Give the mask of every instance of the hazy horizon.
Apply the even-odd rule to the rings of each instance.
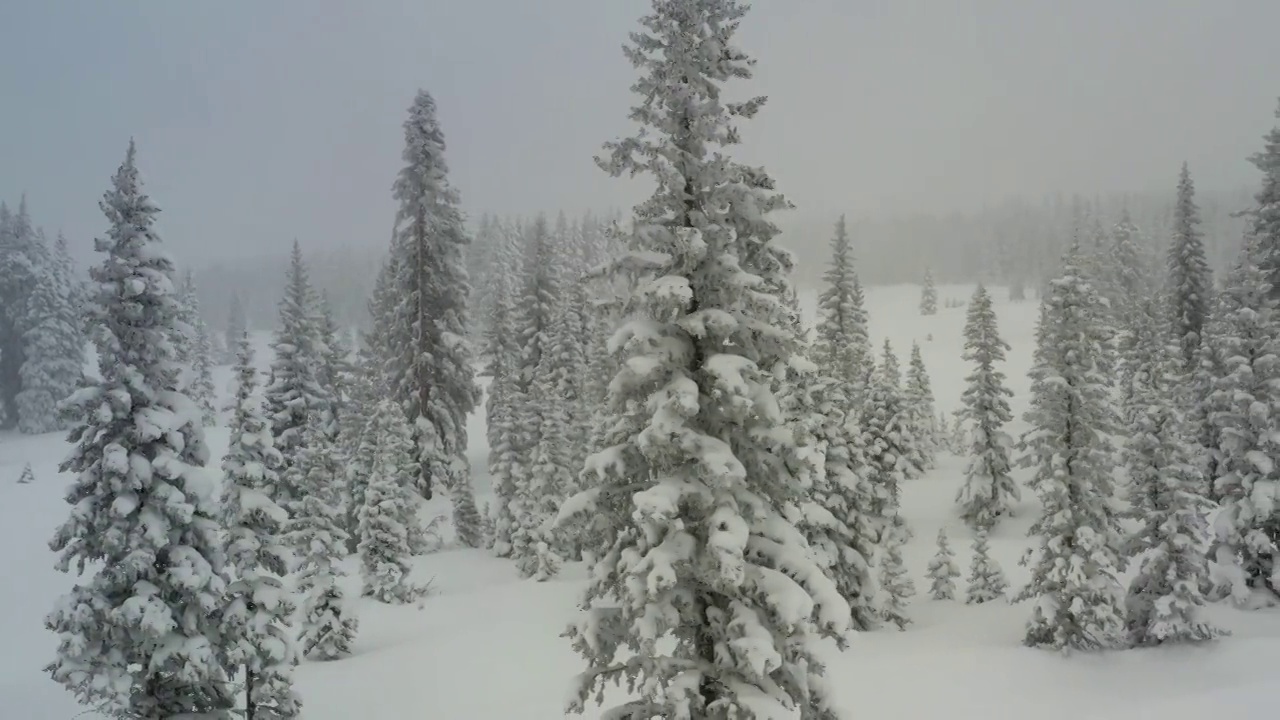
[[[238,2],[205,5],[152,2],[93,4],[16,3],[0,12],[0,93],[11,101],[0,121],[0,198],[13,202],[26,191],[37,222],[85,245],[105,227],[97,203],[131,136],[136,138],[147,188],[162,208],[161,231],[176,255],[192,263],[248,254],[283,252],[296,237],[315,250],[385,245],[394,213],[389,187],[400,165],[401,121],[416,88],[427,88],[438,100],[453,181],[471,215],[626,209],[644,193],[645,185],[609,179],[591,160],[603,142],[627,132],[633,72],[619,49],[649,3],[582,0],[346,3],[288,1],[265,4]],[[783,224],[825,222],[843,212],[856,216],[964,210],[1015,196],[1126,191],[1171,193],[1184,158],[1202,190],[1234,190],[1258,179],[1245,158],[1260,147],[1280,91],[1268,71],[1280,66],[1280,47],[1268,38],[1280,21],[1280,3],[1244,0],[1217,3],[1157,0],[868,2],[757,0],[739,42],[759,63],[754,81],[730,85],[732,97],[761,93],[771,98],[757,120],[746,124],[739,159],[767,166],[797,208]]]

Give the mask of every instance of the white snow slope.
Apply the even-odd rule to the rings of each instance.
[[[1212,645],[1065,656],[1020,646],[1029,606],[998,602],[977,606],[927,600],[921,592],[908,608],[916,623],[903,632],[887,629],[855,636],[846,652],[830,648],[828,674],[848,718],[1049,719],[1261,717],[1275,714],[1276,667],[1280,667],[1280,610],[1244,611],[1221,605],[1211,609],[1212,618],[1235,634]],[[512,565],[481,550],[448,549],[416,560],[417,579],[432,580],[434,591],[420,608],[359,601],[360,632],[351,657],[333,663],[306,662],[298,670],[298,682],[308,720],[397,720],[408,717],[447,720],[560,719],[570,680],[582,667],[559,634],[574,615],[584,570],[572,564],[553,582],[520,581]],[[68,480],[56,470],[67,449],[62,435],[26,436],[0,435],[0,596],[0,717],[18,720],[64,720],[93,717],[41,671],[55,650],[55,638],[42,628],[43,615],[74,580],[55,571],[47,542],[68,511],[61,497]],[[956,410],[968,368],[960,359],[964,308],[945,308],[946,299],[967,300],[972,287],[940,287],[939,313],[931,318],[918,315],[918,286],[871,288],[867,299],[875,347],[888,335],[903,359],[919,340],[941,410]],[[939,525],[947,529],[963,573],[967,575],[972,534],[956,517],[954,503],[964,460],[944,453],[933,471],[904,487],[903,513],[916,533],[904,557],[918,588],[926,588],[925,572]],[[1003,289],[996,289],[1001,334],[1014,346],[1006,369],[1015,397],[1014,414],[1024,411],[1036,316],[1036,302],[1007,303]],[[991,547],[1016,590],[1028,577],[1018,564],[1036,506],[1029,490],[1015,518],[998,526]],[[484,446],[470,451],[481,501],[489,495]],[[28,486],[15,483],[26,461],[32,464],[37,480]],[[470,438],[483,444],[483,416],[472,417]],[[209,431],[215,454],[226,445],[225,429]],[[447,503],[437,500],[427,512],[447,515]],[[353,562],[351,594],[359,594]],[[226,368],[218,378],[225,388]]]

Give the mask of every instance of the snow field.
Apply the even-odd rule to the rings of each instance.
[[[1065,656],[1020,646],[1030,606],[994,602],[978,606],[928,599],[925,573],[939,527],[945,527],[962,574],[957,583],[961,596],[968,573],[973,535],[956,515],[954,501],[966,459],[943,453],[924,477],[904,483],[902,512],[914,534],[903,555],[918,592],[907,609],[914,622],[903,633],[891,628],[852,636],[848,651],[829,648],[827,678],[848,717],[911,718],[1164,719],[1189,720],[1220,716],[1255,717],[1274,712],[1274,668],[1280,665],[1280,612],[1211,607],[1210,618],[1236,634],[1210,645]],[[336,662],[304,662],[295,677],[308,720],[431,718],[444,720],[559,719],[572,677],[583,667],[560,634],[575,615],[585,569],[570,563],[555,580],[544,583],[519,580],[513,564],[481,550],[448,549],[414,560],[414,581],[432,583],[433,592],[421,605],[389,606],[359,598],[358,559],[348,558],[348,591],[360,615],[360,632],[350,657]],[[55,638],[43,628],[42,617],[75,579],[57,572],[47,542],[68,511],[61,494],[68,480],[56,471],[68,448],[61,435],[24,436],[0,434],[0,622],[0,717],[26,720],[92,718],[40,670],[54,656]],[[901,358],[907,358],[912,340],[919,341],[940,411],[955,411],[969,367],[960,359],[965,308],[946,308],[947,299],[967,300],[973,287],[940,285],[938,315],[919,316],[919,286],[868,287],[867,305],[873,349],[888,336]],[[1035,301],[1009,304],[1004,288],[993,288],[1001,335],[1013,346],[1005,367],[1016,419],[1007,429],[1015,438],[1023,431],[1037,308]],[[991,550],[1016,592],[1029,575],[1017,562],[1029,543],[1025,533],[1039,508],[1027,489],[1014,518],[1004,520],[991,535]],[[469,420],[470,454],[479,502],[490,502],[482,412]],[[207,435],[216,460],[226,446],[226,429],[214,427]],[[449,515],[448,500],[436,499],[423,508],[426,515]],[[26,461],[31,463],[37,480],[28,486],[15,483]],[[214,381],[223,396],[229,380],[228,368],[217,368]],[[811,315],[816,296],[805,292],[801,304]],[[270,358],[264,345],[257,356],[262,368]]]

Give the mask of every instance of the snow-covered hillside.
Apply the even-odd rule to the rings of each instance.
[[[996,602],[978,606],[926,599],[922,591],[908,608],[915,623],[902,633],[890,628],[855,636],[844,653],[830,647],[828,680],[850,718],[1153,718],[1260,717],[1274,713],[1274,675],[1280,663],[1280,611],[1242,612],[1223,605],[1211,608],[1211,617],[1235,635],[1207,646],[1063,656],[1020,646],[1029,607]],[[358,601],[360,632],[351,657],[330,663],[305,662],[297,676],[306,719],[321,720],[426,718],[446,720],[559,719],[570,680],[582,667],[559,634],[574,615],[584,569],[573,565],[547,584],[519,580],[512,564],[480,550],[447,550],[416,560],[416,580],[431,581],[433,592],[418,608]],[[61,497],[67,481],[56,469],[68,448],[60,435],[28,436],[0,434],[0,563],[6,580],[0,587],[0,717],[28,720],[68,720],[84,710],[40,669],[53,657],[55,641],[42,625],[43,615],[74,580],[55,571],[47,541],[68,510]],[[918,314],[919,287],[895,286],[868,290],[872,340],[876,347],[888,336],[903,357],[918,340],[941,411],[956,410],[968,367],[960,358],[964,308],[948,307],[948,300],[966,300],[972,287],[941,286],[939,314],[927,318]],[[904,487],[902,514],[915,532],[904,558],[918,589],[926,589],[925,572],[940,526],[949,534],[963,575],[967,575],[972,534],[955,514],[954,500],[965,460],[943,453],[935,469]],[[995,292],[1001,333],[1013,347],[1006,367],[1016,415],[1025,410],[1036,314],[1034,301],[1011,304],[999,288]],[[1036,506],[1028,491],[1013,521],[1001,524],[992,539],[992,551],[1016,589],[1028,575],[1018,564]],[[477,494],[484,503],[491,493],[485,470],[487,448],[471,447]],[[470,438],[484,442],[484,417],[471,417]],[[215,455],[226,446],[226,430],[209,431]],[[29,461],[37,479],[30,485],[15,482]],[[426,512],[448,515],[448,507],[437,499]],[[358,574],[351,564],[351,597],[358,597]],[[228,370],[221,367],[217,385],[225,392]],[[815,298],[807,294],[801,303],[811,313]],[[1020,418],[1009,429],[1016,436],[1024,428]]]

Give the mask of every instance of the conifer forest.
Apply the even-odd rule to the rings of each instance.
[[[853,720],[857,718],[1201,718],[1274,715],[1280,631],[1280,47],[1271,42],[1280,6],[1240,3],[1023,4],[660,0],[324,5],[290,1],[269,7],[138,4],[0,10],[0,89],[8,100],[0,145],[0,568],[0,717],[224,720],[347,719]]]

